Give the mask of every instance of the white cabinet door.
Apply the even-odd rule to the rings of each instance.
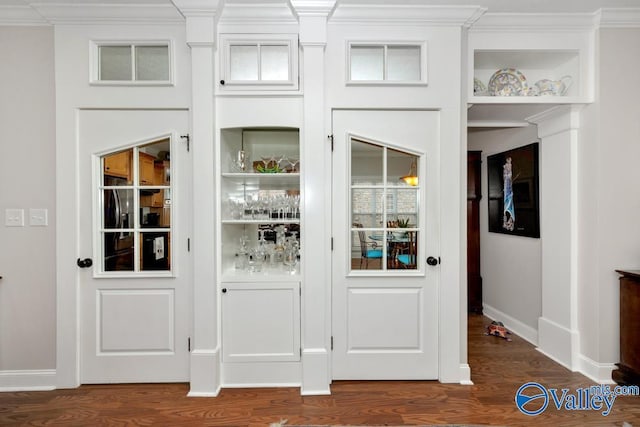
[[[300,360],[300,282],[257,282],[255,283],[222,283],[222,340],[223,362],[291,362]]]
[[[438,379],[438,298],[439,268],[429,264],[438,262],[439,242],[439,113],[435,111],[390,111],[336,110],[333,114],[334,151],[333,156],[333,228],[334,248],[332,260],[332,330],[334,349],[332,354],[334,379]]]

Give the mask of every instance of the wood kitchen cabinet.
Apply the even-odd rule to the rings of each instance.
[[[640,329],[640,270],[615,270],[621,275],[620,280],[620,362],[616,364],[619,368],[613,371],[612,376],[613,380],[622,385],[640,385],[640,336],[638,332]]]
[[[104,175],[122,178],[126,178],[129,185],[132,181],[132,150],[128,150],[106,156],[105,155],[103,165],[104,171]]]
[[[147,153],[139,152],[139,175],[140,185],[154,185],[154,176],[155,178],[154,163],[155,157]]]
[[[154,162],[154,174],[153,185],[166,185],[165,180],[165,168],[163,162]],[[165,190],[160,190],[152,195],[151,200],[151,207],[157,207],[162,208],[164,205],[164,194]]]

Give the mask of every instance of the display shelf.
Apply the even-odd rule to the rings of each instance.
[[[222,281],[225,282],[299,282],[301,279],[299,265],[292,271],[285,271],[282,266],[274,267],[263,267],[263,270],[259,272],[238,271],[232,267],[225,269],[222,274]]]
[[[223,219],[220,223],[228,225],[236,224],[240,225],[259,224],[273,225],[284,224],[300,224],[300,219]]]

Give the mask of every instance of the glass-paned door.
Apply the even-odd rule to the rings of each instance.
[[[420,221],[420,184],[418,163],[420,159],[418,155],[391,148],[372,142],[351,138],[350,143],[350,172],[351,256],[351,270],[417,270],[421,249],[418,244],[421,226]]]
[[[101,270],[105,272],[126,272],[171,271],[171,210],[171,146],[169,137],[124,150],[101,156],[101,181],[98,189],[101,219],[99,231],[102,251]]]

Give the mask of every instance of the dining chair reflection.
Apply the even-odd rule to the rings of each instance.
[[[357,230],[361,250],[360,267],[361,270],[364,262],[364,269],[368,269],[368,264],[370,259],[382,259],[383,255],[383,250],[376,242],[372,241],[368,241],[365,232],[362,230]],[[353,227],[362,229],[363,225],[359,223],[353,223]]]

